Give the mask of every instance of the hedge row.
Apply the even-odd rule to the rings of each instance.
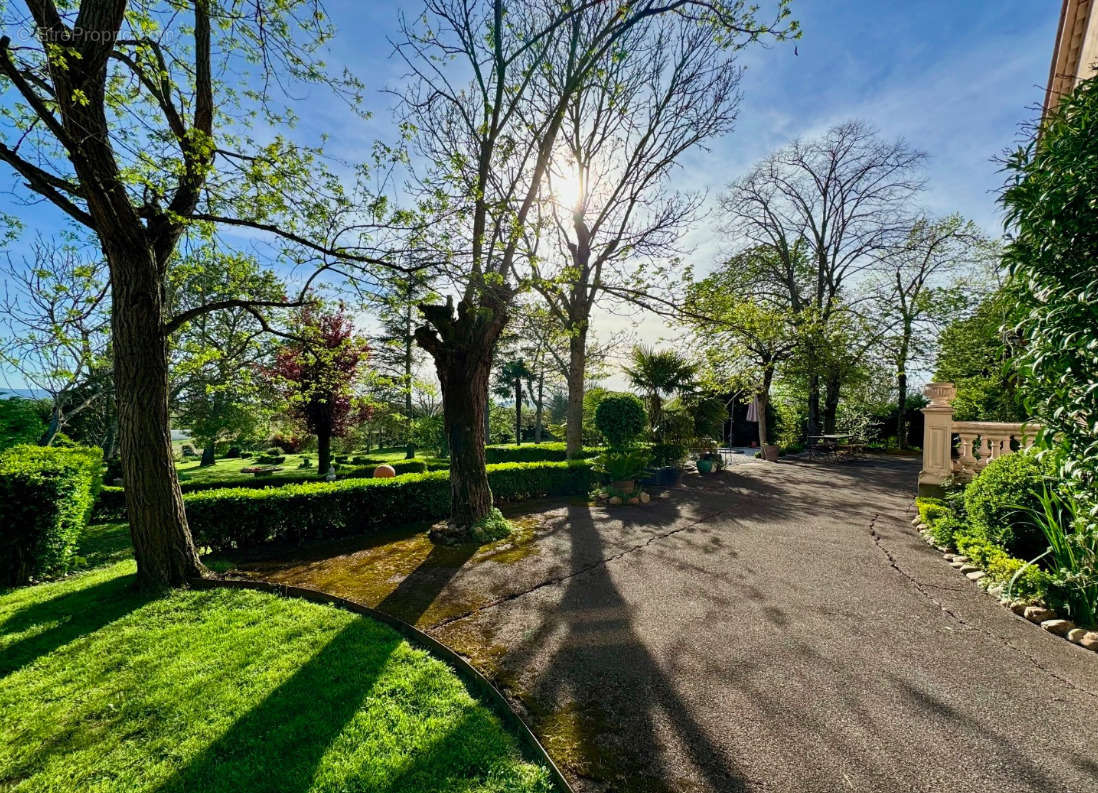
[[[179,484],[183,494],[214,490],[229,489],[268,489],[291,485],[312,484],[324,481],[314,472],[309,474],[289,477],[254,477],[237,481],[193,482],[184,481]],[[340,480],[371,478],[377,465],[384,464],[391,465],[398,476],[411,473],[423,473],[430,469],[423,460],[403,460],[394,462],[383,461],[372,465],[337,472]],[[124,487],[104,486],[101,490],[95,516],[100,519],[124,519],[126,508]]]
[[[566,444],[562,442],[550,442],[538,444],[529,443],[520,445],[510,444],[491,445],[485,447],[486,462],[490,464],[520,462],[562,462],[567,460],[566,449]],[[584,447],[581,452],[578,459],[590,459],[601,453],[601,449]]]
[[[297,542],[365,533],[408,523],[445,518],[450,508],[450,480],[446,471],[404,475],[394,479],[367,479],[294,485],[262,490],[246,489],[219,489],[185,495],[187,517],[197,544],[217,550],[242,549],[276,541]],[[596,476],[589,462],[575,461],[552,463],[508,463],[488,466],[488,478],[497,504],[543,496],[587,495],[595,485]]]
[[[84,447],[60,448],[16,445],[0,454],[0,585],[11,586],[46,577],[64,574],[72,567],[78,540],[89,519],[101,486],[103,462],[101,449]]]

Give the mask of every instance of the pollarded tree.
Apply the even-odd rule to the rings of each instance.
[[[221,228],[249,227],[277,237],[276,249],[301,264],[324,254],[376,263],[385,258],[365,255],[358,237],[344,232],[350,224],[361,230],[360,202],[375,210],[376,204],[344,191],[338,179],[323,171],[317,151],[275,136],[259,142],[248,130],[250,120],[263,135],[292,126],[294,115],[278,98],[282,90],[320,82],[357,104],[357,83],[328,76],[315,52],[332,32],[315,0],[27,0],[0,5],[0,26],[7,31],[27,31],[18,42],[0,36],[0,86],[4,93],[0,138],[0,159],[19,176],[28,194],[51,203],[69,219],[88,228],[99,244],[110,271],[112,344],[122,469],[140,586],[180,585],[204,572],[190,535],[173,463],[169,429],[168,338],[194,317],[219,308],[242,307],[258,314],[270,301],[251,299],[208,303],[171,316],[164,304],[165,276],[182,240],[210,238]],[[343,222],[353,212],[356,223]]]
[[[309,303],[297,312],[293,322],[298,338],[287,341],[275,354],[274,364],[267,372],[268,378],[289,404],[292,412],[318,439],[318,474],[325,475],[331,464],[331,439],[342,436],[365,417],[361,403],[356,398],[356,380],[362,373],[361,368],[368,356],[368,346],[364,339],[355,336],[353,323],[342,306],[333,311],[326,311],[319,304]]]
[[[445,420],[451,448],[451,514],[449,534],[464,538],[488,515],[493,505],[484,462],[484,416],[494,349],[520,285],[512,278],[539,203],[569,105],[592,74],[618,57],[626,37],[645,30],[662,16],[673,17],[683,26],[716,28],[728,47],[776,32],[788,13],[786,0],[778,0],[775,23],[757,23],[753,9],[739,2],[676,0],[615,4],[589,0],[566,5],[552,0],[529,0],[518,5],[499,0],[478,4],[463,0],[428,0],[423,14],[407,24],[399,50],[411,73],[402,103],[406,120],[415,129],[415,145],[428,169],[421,177],[422,196],[433,219],[434,240],[451,264],[448,274],[457,287],[457,303],[420,306],[428,323],[416,331],[417,342],[433,356],[442,388]]]

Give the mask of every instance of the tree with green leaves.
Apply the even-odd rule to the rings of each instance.
[[[757,22],[754,9],[737,2],[643,0],[623,5],[590,0],[567,4],[542,0],[517,4],[499,0],[474,5],[462,0],[427,0],[424,12],[407,23],[398,50],[411,73],[401,102],[405,121],[415,130],[414,145],[426,166],[419,179],[421,199],[432,218],[431,235],[447,263],[447,275],[457,286],[457,301],[420,306],[427,323],[417,330],[416,340],[433,358],[442,388],[445,418],[451,449],[451,515],[447,534],[458,539],[474,536],[474,527],[490,515],[492,499],[484,461],[484,417],[494,350],[522,284],[514,278],[517,266],[530,255],[527,244],[570,104],[592,75],[617,57],[626,38],[647,30],[664,17],[688,29],[699,26],[715,29],[728,48],[787,30],[787,1],[777,0],[774,22]],[[456,70],[439,66],[458,62]]]
[[[772,386],[779,366],[793,356],[800,344],[806,323],[787,309],[737,294],[736,287],[742,274],[738,264],[751,255],[747,253],[735,258],[712,274],[690,285],[684,305],[684,315],[693,328],[703,354],[703,380],[722,391],[733,390],[751,394],[758,400],[758,427],[760,447],[769,444],[767,414]]]
[[[883,255],[875,296],[876,308],[885,330],[882,340],[889,362],[894,366],[898,399],[897,431],[899,448],[907,448],[908,370],[913,363],[923,362],[932,351],[937,330],[982,296],[974,286],[984,282],[987,274],[991,272],[998,253],[994,245],[972,222],[955,214],[936,219],[921,217],[916,220],[901,243]]]
[[[938,337],[934,373],[935,381],[955,383],[956,397],[953,403],[954,416],[957,420],[1018,422],[1027,418],[1017,371],[1013,365],[1022,342],[1014,330],[1024,315],[1016,296],[1009,291],[1001,289],[986,298],[970,312],[955,319],[944,327]]]
[[[169,338],[171,405],[179,424],[188,428],[203,448],[202,465],[212,465],[217,442],[253,435],[265,414],[260,368],[269,364],[274,350],[273,336],[265,331],[259,320],[245,308],[236,307],[198,315]],[[171,312],[180,313],[211,301],[221,302],[242,299],[259,299],[275,303],[285,300],[285,284],[271,271],[262,269],[253,258],[206,246],[191,253],[187,258],[174,260],[169,268],[165,301]]]
[[[172,315],[164,304],[166,275],[181,246],[206,244],[221,230],[245,227],[268,237],[274,254],[322,271],[335,261],[384,266],[390,259],[363,235],[374,228],[379,204],[326,171],[318,149],[298,145],[270,131],[291,128],[296,118],[284,100],[299,86],[320,84],[359,107],[358,82],[328,75],[316,53],[333,31],[314,0],[195,0],[183,3],[164,0],[25,0],[0,6],[0,27],[7,30],[34,28],[35,39],[14,44],[9,36],[0,37],[0,84],[6,93],[0,159],[19,177],[28,196],[44,200],[95,237],[109,268],[113,362],[123,477],[140,586],[184,585],[191,578],[205,575],[189,532],[173,463],[169,425],[168,339],[196,316],[224,308],[244,308],[260,319],[272,301],[250,298],[209,302]]]
[[[547,179],[548,200],[539,204],[536,255],[531,257],[532,283],[564,330],[568,346],[567,385],[569,397],[566,442],[569,457],[581,453],[583,404],[591,316],[596,303],[604,298],[633,301],[646,297],[653,286],[663,284],[683,253],[680,240],[697,214],[704,196],[675,189],[672,181],[675,168],[683,154],[732,129],[740,97],[739,47],[727,47],[716,27],[682,26],[672,19],[661,19],[648,30],[635,30],[623,38],[616,56],[594,72],[571,97]],[[549,71],[550,80],[567,74],[565,51]],[[556,101],[558,91],[546,92],[544,102]]]
[[[515,441],[517,445],[522,443],[522,407],[525,400],[525,386],[535,377],[524,360],[520,358],[507,358],[497,368],[495,392],[498,396],[513,400],[514,408],[514,415]]]
[[[31,246],[31,255],[18,264],[10,262],[6,271],[7,287],[0,305],[0,361],[21,375],[24,382],[47,395],[52,405],[48,425],[35,441],[48,446],[59,433],[68,433],[85,413],[104,413],[104,403],[113,398],[113,384],[110,374],[110,311],[106,267],[101,257],[89,252],[79,236],[67,232],[54,239],[38,235]],[[97,438],[85,438],[102,446],[106,457],[113,456],[107,432]]]
[[[763,266],[756,271],[753,291],[780,299],[794,315],[808,317],[819,330],[819,345],[809,353],[810,359],[825,363],[832,320],[855,309],[856,299],[849,293],[857,281],[878,266],[881,254],[894,248],[911,227],[910,201],[923,185],[919,170],[925,155],[901,140],[886,141],[865,123],[854,121],[835,126],[816,139],[797,140],[767,157],[730,187],[720,203],[725,220],[724,231],[743,240],[746,248],[763,247],[773,255],[756,259]],[[842,381],[840,370],[821,366],[808,371],[808,435],[833,431]]]
[[[413,416],[413,401],[416,385],[414,376],[423,354],[415,342],[415,331],[419,323],[417,305],[433,298],[432,273],[426,270],[409,273],[393,273],[383,279],[384,289],[372,302],[375,306],[381,323],[381,332],[375,337],[371,360],[375,371],[391,383],[403,404],[403,418],[407,460],[415,456]]]

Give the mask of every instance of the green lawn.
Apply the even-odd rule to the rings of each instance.
[[[176,468],[181,481],[196,483],[211,483],[215,482],[230,483],[242,480],[254,480],[254,475],[241,473],[242,468],[261,465],[250,458],[219,458],[213,466],[201,467],[197,457],[177,463]],[[278,466],[280,470],[263,479],[276,484],[280,480],[317,476],[317,456],[314,452],[303,454],[287,454],[285,461]],[[396,461],[405,459],[405,451],[401,449],[382,449],[364,454],[372,460]],[[428,464],[446,465],[447,461],[430,455],[421,454],[416,457]],[[302,458],[307,456],[312,464],[311,468],[299,468]],[[360,467],[353,463],[342,464],[344,468]],[[352,456],[364,455],[360,452]]]
[[[408,644],[386,626],[335,608],[248,591],[177,591],[158,598],[137,594],[131,586],[135,564],[126,559],[60,581],[0,592],[0,791],[51,791],[193,793],[211,791],[301,793],[306,791],[509,792],[552,790],[546,769],[523,760],[513,739],[489,710],[474,700],[450,667]],[[84,553],[110,559],[125,533],[117,523],[93,531]]]

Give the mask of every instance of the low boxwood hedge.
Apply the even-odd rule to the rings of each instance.
[[[1030,510],[1040,510],[1039,496],[1044,481],[1056,473],[1051,461],[1039,458],[1034,449],[1002,456],[989,462],[976,478],[966,486],[964,493],[964,507],[968,524],[975,534],[1004,549],[1012,556],[1030,560],[1044,551],[1048,544],[1042,531],[1033,519]]]
[[[101,449],[84,447],[57,448],[21,445],[13,447],[0,454],[0,585],[11,586],[46,577],[64,574],[70,569],[74,559],[77,541],[87,524],[101,487],[103,464]]]
[[[353,479],[334,482],[293,485],[264,489],[228,488],[185,494],[187,517],[197,544],[217,550],[240,549],[277,541],[298,542],[364,533],[413,522],[442,519],[449,513],[450,495],[449,475],[445,472],[428,472],[387,479]],[[596,475],[587,461],[546,463],[508,463],[488,466],[488,477],[497,504],[543,496],[587,495],[595,485]]]
[[[300,476],[271,478],[243,478],[237,481],[190,482],[184,481],[179,484],[183,494],[214,490],[231,489],[269,489],[292,485],[320,483],[325,480],[314,471]],[[95,512],[97,520],[115,520],[124,519],[126,511],[125,492],[123,487],[105,486],[101,489]],[[375,464],[337,472],[339,480],[371,478],[377,465],[386,464],[391,465],[398,476],[410,473],[423,473],[430,469],[428,464],[421,460],[402,460],[397,462],[380,461]]]
[[[549,442],[538,444],[529,443],[520,445],[510,444],[503,444],[486,446],[485,450],[486,462],[490,464],[516,462],[562,462],[567,460],[566,449],[566,444],[562,442]],[[601,453],[601,449],[588,447],[584,447],[577,459],[590,459]]]

